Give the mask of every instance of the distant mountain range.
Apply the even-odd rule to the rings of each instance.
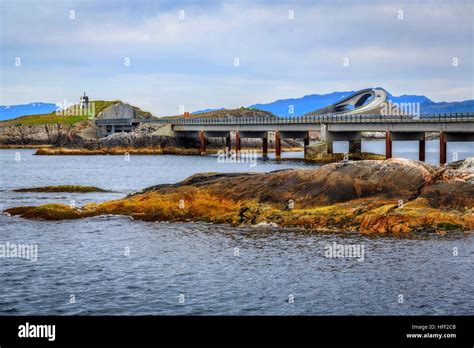
[[[332,104],[356,92],[357,91],[346,91],[344,92],[335,92],[327,94],[317,94],[307,95],[300,98],[283,99],[268,103],[255,104],[247,107],[271,112],[276,115],[282,117],[287,117],[300,116],[304,114]],[[458,102],[434,102],[425,96],[413,95],[408,95],[394,96],[388,93],[389,98],[392,102],[403,103],[420,103],[421,113],[437,113],[460,112],[474,112],[474,100],[469,100]],[[0,121],[14,118],[20,116],[48,113],[56,110],[56,105],[52,103],[47,103],[37,102],[33,103],[20,105],[0,106]],[[195,111],[191,114],[196,114],[223,109],[208,109]],[[290,114],[290,106],[292,106],[293,114]]]
[[[297,98],[277,100],[273,102],[264,104],[255,104],[248,107],[252,108],[257,108],[262,110],[269,111],[278,116],[285,117],[300,116],[307,113],[324,107],[332,104],[358,91],[346,91],[344,92],[335,92],[327,94],[313,94]],[[394,96],[388,93],[388,99],[395,103],[420,103],[420,109],[421,113],[434,113],[457,112],[463,112],[474,111],[474,100],[469,100],[458,102],[441,102],[437,103],[424,96],[412,95],[408,95]],[[293,114],[289,113],[292,105]]]
[[[18,105],[14,105],[6,106],[0,105],[0,121],[14,118],[20,116],[40,114],[48,113],[52,112],[56,110],[56,104],[50,103],[35,102],[35,103],[26,104]]]
[[[460,102],[441,102],[437,103],[425,104],[420,105],[421,113],[436,113],[469,112],[474,112],[474,100],[467,100]]]

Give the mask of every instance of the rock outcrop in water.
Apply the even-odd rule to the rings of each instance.
[[[36,207],[22,207],[7,209],[8,213],[34,219],[53,219],[76,218],[108,214],[117,214],[130,216],[136,219],[154,221],[205,221],[218,223],[241,224],[273,223],[284,227],[300,227],[313,230],[357,231],[361,233],[396,234],[421,231],[437,231],[474,229],[474,161],[470,159],[442,168],[415,161],[399,159],[391,159],[384,161],[365,161],[331,164],[315,169],[293,169],[267,173],[197,174],[177,184],[168,184],[151,187],[122,199],[98,204],[90,204],[78,209],[60,205],[52,205]]]
[[[59,186],[45,186],[41,187],[23,188],[12,190],[15,192],[37,192],[56,193],[60,192],[79,193],[103,192],[110,192],[94,186],[72,185],[61,185]]]

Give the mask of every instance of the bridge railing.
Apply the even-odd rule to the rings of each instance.
[[[456,123],[463,122],[474,122],[474,112],[468,112],[464,113],[426,114],[415,116],[402,115],[398,116],[386,115],[365,115],[343,114],[307,115],[296,117],[287,118],[277,117],[251,117],[203,118],[175,118],[133,119],[100,119],[96,120],[96,125],[144,123],[145,124],[162,124],[185,125],[230,125],[291,124],[349,123],[422,123],[445,122],[452,122]]]

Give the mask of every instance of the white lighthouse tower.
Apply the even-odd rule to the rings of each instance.
[[[88,107],[89,103],[89,98],[90,97],[86,96],[86,92],[84,92],[84,95],[80,97],[80,108],[82,109],[86,109]]]

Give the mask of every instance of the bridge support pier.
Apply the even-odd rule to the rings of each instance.
[[[201,156],[205,156],[206,154],[206,139],[204,130],[199,132],[200,148],[200,152]]]
[[[240,132],[238,131],[236,131],[236,137],[235,139],[236,143],[235,147],[236,145],[236,152],[237,156],[239,156],[241,151],[241,141]]]
[[[333,152],[333,140],[331,134],[328,130],[328,125],[326,124],[321,124],[320,137],[321,141],[326,143],[327,145],[327,154],[332,154]]]
[[[228,153],[230,153],[232,149],[231,144],[231,139],[230,132],[225,138],[226,145],[226,149]]]
[[[262,138],[262,155],[264,159],[267,159],[268,157],[268,137],[266,134],[264,138]]]
[[[304,159],[307,159],[307,148],[309,145],[310,139],[309,132],[307,132],[306,136],[304,138]]]
[[[419,140],[419,161],[425,162],[425,156],[426,148],[425,143],[426,145],[425,139],[426,141],[425,133],[422,134],[422,138],[423,139]]]
[[[275,131],[275,157],[277,161],[281,160],[281,140],[280,133],[279,131]]]
[[[440,160],[439,158],[440,165],[442,165],[446,164],[447,160],[447,148],[446,135],[444,132],[440,132],[439,137],[440,151],[439,149]]]
[[[386,159],[392,158],[392,140],[391,133],[388,129],[386,132],[386,140],[385,153]]]

